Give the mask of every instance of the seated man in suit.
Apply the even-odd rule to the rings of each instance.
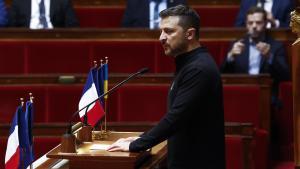
[[[76,17],[70,0],[13,0],[10,10],[9,17],[9,26],[14,27],[26,27],[32,29],[50,29],[60,27],[75,27],[79,26],[79,24]]]
[[[221,67],[221,71],[224,73],[243,73],[252,75],[256,75],[262,73],[269,73],[274,80],[273,85],[273,96],[276,96],[278,92],[278,85],[280,81],[289,80],[289,68],[286,59],[286,55],[283,44],[273,39],[267,34],[266,30],[267,18],[266,13],[263,8],[253,7],[249,9],[246,18],[246,26],[248,31],[247,35],[243,38],[234,42],[230,50]]]
[[[245,21],[244,19],[249,8],[253,6],[261,7],[262,8],[266,10],[267,14],[267,19],[268,21],[267,28],[275,27],[273,28],[284,27],[288,27],[289,25],[290,17],[290,13],[293,9],[295,5],[294,0],[243,0],[241,1],[240,10],[236,20],[235,26],[241,27],[245,26]]]
[[[6,6],[4,0],[0,0],[0,27],[5,27],[7,24],[8,19],[7,18],[7,11]]]
[[[127,0],[127,5],[123,18],[122,23],[122,27],[132,27],[143,28],[158,29],[158,25],[160,21],[159,12],[167,8],[175,6],[181,4],[186,4],[186,0]]]

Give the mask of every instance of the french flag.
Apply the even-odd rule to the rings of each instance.
[[[81,109],[86,106],[99,97],[96,86],[95,80],[97,76],[97,72],[96,68],[92,68],[88,75],[88,77],[86,83],[84,87],[83,93],[79,102],[79,110],[81,110],[79,113],[79,115],[82,121],[84,121],[84,115],[87,114],[87,123],[93,126],[95,126],[100,119],[105,115],[104,111],[99,99],[95,102],[86,108],[85,107],[82,111]]]
[[[18,122],[18,117],[21,112],[22,114],[22,109],[19,105],[14,116],[13,121],[11,125],[10,132],[8,139],[6,152],[5,157],[5,168],[8,169],[16,169],[19,167],[20,163],[20,150],[19,141]]]

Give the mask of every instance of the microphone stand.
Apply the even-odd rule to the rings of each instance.
[[[69,121],[68,128],[66,134],[63,135],[61,145],[61,152],[68,153],[75,153],[76,151],[76,147],[75,141],[76,143],[76,138],[72,132],[72,121],[75,116],[76,115],[81,111],[87,108],[98,100],[107,95],[108,95],[113,92],[122,85],[131,79],[141,74],[147,73],[146,72],[150,69],[146,68],[142,68],[142,69],[135,73],[131,75],[116,85],[105,93],[104,93],[94,100],[79,110],[78,110],[72,115],[70,120]],[[100,138],[107,138],[108,134],[109,133],[105,130],[101,135],[100,133]],[[85,135],[83,139],[84,140],[86,140]],[[87,129],[86,130],[90,130],[88,129]],[[106,129],[106,125],[105,128]],[[86,132],[88,131],[84,131]],[[91,126],[90,127],[91,129]]]

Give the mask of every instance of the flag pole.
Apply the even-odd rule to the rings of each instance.
[[[23,148],[20,146],[21,152],[21,157],[23,157],[21,161],[21,168],[24,169],[25,169],[25,154],[27,153],[25,153]],[[22,109],[24,105],[24,98],[20,98],[20,103]],[[20,112],[23,113],[23,112],[24,111]],[[20,117],[19,114],[18,117]],[[19,121],[18,123],[20,124]]]
[[[98,64],[96,60],[93,61],[94,67],[96,70],[98,65]],[[87,107],[85,114],[86,117],[87,115],[87,113],[88,109]],[[92,130],[95,130],[95,126],[94,126]],[[98,83],[99,83],[99,82],[98,81]],[[86,120],[86,122],[87,122],[87,121]]]
[[[103,124],[101,123],[101,125],[100,125],[100,133],[103,133]],[[103,59],[100,59],[100,69],[103,66]],[[105,88],[103,87],[103,88]],[[104,89],[103,90],[104,90]],[[103,92],[104,93],[104,92]],[[104,110],[105,111],[105,110]]]
[[[105,112],[104,117],[104,130],[103,127],[103,123],[101,123],[100,139],[106,139],[108,137],[109,133],[109,131],[107,131],[107,119],[108,103],[108,95],[105,95],[104,98],[104,114]],[[108,90],[108,64],[107,66],[108,62],[108,57],[105,57],[105,62],[104,64],[102,59],[100,60],[101,62],[101,67],[104,66],[103,69],[104,67],[104,73],[103,77],[104,77],[103,89],[103,93],[106,93]]]
[[[105,107],[104,105],[105,108],[104,113],[105,111],[105,115],[104,119],[105,117],[104,121],[105,119],[104,126],[105,133],[107,133],[107,107],[108,103],[107,105],[108,99],[108,95],[107,95],[105,96],[104,97],[104,103]],[[108,71],[108,70],[104,72],[107,73],[106,77],[107,75],[107,81],[105,86],[104,84],[105,88],[106,92],[105,90],[104,93],[107,92],[108,88]],[[108,57],[105,57],[106,63],[106,67],[109,65],[107,65],[108,63]]]
[[[33,95],[30,91],[29,95],[29,99],[31,103],[33,103],[33,99],[34,99]],[[33,166],[31,162],[30,167],[30,169],[33,169]],[[32,144],[30,146],[30,150],[32,153]],[[30,132],[32,133],[32,138],[33,137],[33,133],[34,132]],[[32,143],[33,142],[33,138],[32,139]],[[32,118],[32,117],[31,116],[31,118]]]

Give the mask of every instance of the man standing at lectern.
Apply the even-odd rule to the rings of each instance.
[[[195,11],[186,6],[180,5],[164,10],[160,14],[161,19],[160,26],[161,33],[160,38],[165,54],[169,56],[174,56],[176,65],[176,70],[174,80],[170,88],[168,96],[168,110],[166,114],[154,128],[138,137],[132,137],[120,139],[109,147],[107,151],[124,151],[137,152],[146,150],[167,139],[168,141],[168,168],[173,169],[225,169],[224,127],[223,106],[222,83],[218,68],[210,55],[205,48],[201,47],[199,40],[199,16]]]

